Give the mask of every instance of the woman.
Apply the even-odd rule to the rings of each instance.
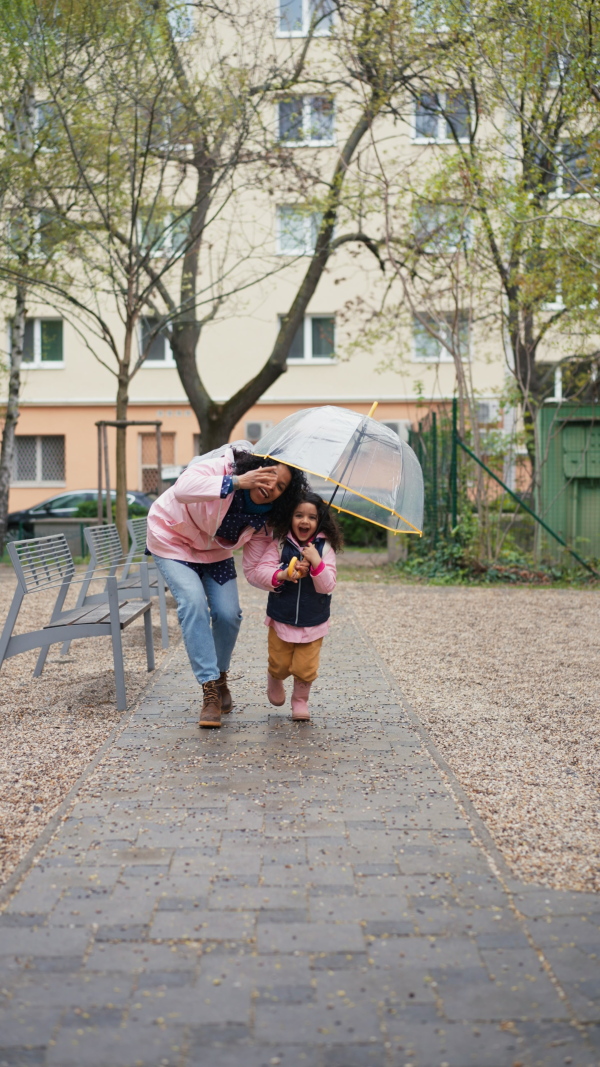
[[[228,449],[223,456],[214,457],[187,468],[173,485],[153,503],[148,516],[147,547],[176,601],[185,646],[196,678],[203,688],[203,704],[199,725],[208,728],[221,727],[221,714],[231,711],[232,700],[226,677],[241,622],[233,549],[244,546],[244,566],[261,557],[265,538],[272,539],[271,526],[280,527],[289,517],[306,486],[304,475],[298,470],[240,451]]]

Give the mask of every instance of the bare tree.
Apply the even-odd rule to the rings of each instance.
[[[309,304],[334,252],[353,241],[366,245],[383,267],[377,240],[363,231],[347,191],[359,149],[376,123],[394,115],[399,95],[435,58],[436,48],[424,49],[422,37],[405,38],[406,3],[392,0],[377,6],[365,0],[352,0],[334,5],[315,3],[313,20],[304,39],[293,41],[287,67],[267,59],[265,70],[244,71],[245,92],[236,94],[237,106],[221,111],[222,120],[209,126],[200,106],[204,101],[193,92],[189,69],[176,40],[172,37],[173,62],[180,84],[180,98],[189,118],[190,150],[175,157],[195,175],[197,208],[192,224],[192,241],[184,259],[179,297],[163,293],[170,310],[169,337],[180,377],[201,428],[203,450],[209,450],[228,439],[236,422],[286,370],[290,348]],[[271,167],[274,189],[295,189],[298,200],[307,200],[320,221],[304,275],[282,321],[272,349],[261,368],[221,404],[211,397],[198,365],[199,346],[205,318],[198,313],[202,286],[202,251],[207,238],[206,225],[211,212],[221,203],[224,183],[246,163],[239,154],[239,131],[248,129],[252,119],[292,87],[297,94],[324,90],[331,94],[338,90],[349,101],[344,114],[349,128],[329,175],[315,157],[312,167],[295,161],[293,151],[271,138],[270,146],[262,136],[259,178],[264,185]],[[240,35],[258,44],[252,54],[260,54],[259,40],[272,41],[274,21],[258,22],[254,6],[241,22],[239,6],[228,14]],[[311,65],[311,45],[323,22],[330,28],[330,61],[324,76],[322,63]],[[210,314],[218,312],[222,296],[213,302]],[[228,210],[236,203],[233,185]],[[335,5],[335,21],[331,27],[332,10]],[[336,233],[342,223],[346,232]]]
[[[51,282],[56,276],[57,245],[53,203],[60,203],[62,217],[67,218],[72,208],[74,187],[66,191],[64,166],[54,155],[53,135],[44,120],[46,116],[35,94],[35,68],[25,44],[30,38],[18,21],[9,19],[0,23],[4,48],[2,72],[0,76],[3,104],[0,143],[0,284],[5,299],[13,303],[8,352],[8,386],[0,453],[0,553],[3,549],[6,536],[9,495],[15,452],[15,437],[19,416],[22,364],[24,353],[27,305],[31,289],[38,284]]]

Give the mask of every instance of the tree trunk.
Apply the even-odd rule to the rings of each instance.
[[[129,543],[127,526],[128,516],[127,494],[126,427],[118,427],[116,431],[116,524],[120,537],[123,553],[127,552]],[[119,369],[118,385],[116,403],[116,420],[127,420],[128,408],[129,361],[127,355],[131,348],[131,335],[125,339],[125,357]]]
[[[266,391],[287,369],[287,359],[295,334],[326,267],[331,253],[331,242],[337,220],[345,178],[356,149],[370,127],[376,108],[372,101],[366,103],[338,158],[330,185],[330,191],[314,252],[288,313],[284,316],[271,353],[254,378],[250,379],[224,403],[218,404],[211,399],[200,376],[196,361],[196,350],[201,331],[201,324],[187,318],[191,311],[181,315],[181,321],[173,324],[171,344],[179,375],[200,427],[202,454],[228,441],[235,425]],[[198,260],[192,261],[191,257],[184,263],[185,293],[182,286],[181,301],[183,307],[194,308],[198,266]]]
[[[3,552],[6,538],[9,492],[13,465],[16,428],[19,416],[19,408],[21,373],[26,316],[26,293],[24,287],[18,285],[15,300],[15,313],[11,330],[10,370],[8,394],[0,455],[0,556]]]

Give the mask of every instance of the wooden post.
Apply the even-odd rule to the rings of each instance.
[[[103,444],[102,429],[101,423],[97,423],[97,440],[98,462],[98,475],[97,479],[98,483],[97,514],[97,519],[98,525],[102,525],[103,515],[102,486],[103,477],[102,476],[102,448]]]
[[[106,489],[106,520],[108,524],[112,524],[112,504],[110,480],[109,458],[107,428],[105,423],[103,426],[103,443]]]
[[[162,471],[162,441],[161,426],[157,424],[156,429],[157,462],[158,471],[157,474],[157,496],[161,495],[163,490]]]

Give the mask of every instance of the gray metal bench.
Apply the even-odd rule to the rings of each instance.
[[[107,581],[107,576],[116,578],[119,601],[142,595],[141,578],[142,569],[147,573],[150,597],[158,595],[160,610],[162,648],[168,648],[168,631],[165,588],[162,578],[155,567],[151,575],[148,566],[143,558],[135,563],[137,570],[132,573],[131,553],[125,558],[116,524],[88,526],[83,532],[90,552],[90,559],[77,602],[77,607],[90,606],[107,600],[107,585],[101,592],[89,593],[90,583],[100,580]],[[63,651],[64,655],[69,650],[66,642]],[[117,577],[117,572],[122,568],[121,576]]]
[[[162,647],[166,649],[169,645],[166,597],[166,584],[152,557],[144,555],[147,537],[147,517],[143,516],[130,519],[127,525],[131,540],[131,546],[124,565],[122,576],[123,583],[128,580],[131,568],[136,563],[142,560],[147,560],[151,594],[158,596],[161,627],[161,633]]]
[[[64,534],[8,543],[7,547],[17,577],[18,583],[0,640],[0,669],[5,659],[39,647],[40,651],[34,672],[34,677],[41,675],[51,644],[95,636],[111,636],[118,710],[125,710],[127,705],[124,673],[121,631],[142,615],[144,620],[146,651],[148,672],[155,667],[147,568],[142,564],[140,570],[140,585],[144,592],[143,599],[120,600],[116,577],[109,575],[106,580],[106,595],[102,603],[83,605],[67,611],[62,610],[66,596],[72,585],[76,584],[74,563]],[[50,620],[42,629],[18,635],[13,635],[24,597],[50,588],[57,588],[58,592]]]

